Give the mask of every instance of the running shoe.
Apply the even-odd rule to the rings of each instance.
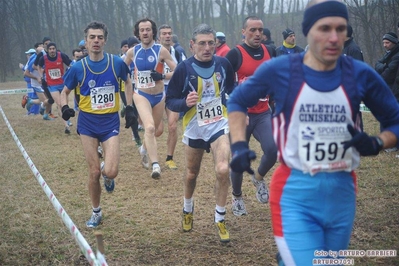
[[[120,112],[121,117],[124,118],[125,116],[125,112],[126,108],[123,104],[121,111]]]
[[[159,179],[161,174],[161,170],[160,166],[156,164],[156,165],[153,166],[153,171],[152,169],[151,177],[154,179]]]
[[[49,116],[54,119],[57,118],[59,117],[55,115],[51,113],[50,112]]]
[[[27,104],[28,100],[29,99],[27,95],[25,95],[22,97],[21,104],[22,108],[25,108],[26,104]]]
[[[234,215],[236,216],[240,216],[247,215],[247,213],[245,205],[242,197],[238,197],[232,196],[232,204],[231,208]]]
[[[390,148],[383,150],[388,153],[397,151],[398,149],[395,147],[391,148]]]
[[[256,180],[255,176],[253,174],[252,177],[252,182],[256,188],[256,197],[259,202],[264,204],[268,202],[269,198],[269,192],[267,188],[264,180],[260,181]]]
[[[101,224],[102,217],[101,212],[99,213],[92,213],[92,215],[90,219],[86,222],[86,226],[90,228],[95,228]]]
[[[31,107],[32,107],[33,103],[32,101],[34,101],[30,98],[27,99],[26,110],[30,111]]]
[[[216,228],[220,238],[220,240],[222,243],[226,243],[230,241],[229,233],[226,227],[225,220],[223,220],[216,222],[215,225]]]
[[[114,191],[115,185],[114,179],[111,179],[106,176],[103,173],[102,175],[104,180],[104,184],[105,188],[108,193],[112,193]],[[101,173],[104,169],[105,163],[103,162],[101,162]]]
[[[192,211],[191,213],[183,211],[182,227],[184,232],[188,232],[192,230],[193,226],[193,215]]]
[[[192,230],[193,228],[193,220],[194,206],[193,204],[193,208],[192,212],[185,212],[183,207],[182,223],[182,227],[184,232],[188,232]]]
[[[141,145],[139,149],[139,153],[141,157],[141,162],[144,167],[144,168],[148,169],[149,167],[149,163],[147,151],[142,151],[142,147]]]
[[[166,161],[166,166],[170,169],[175,169],[173,170],[177,169],[177,167],[174,161],[173,160],[170,160]]]
[[[40,106],[39,113],[42,115],[44,115],[45,110],[45,106],[44,108],[43,104],[42,102]]]
[[[97,149],[98,153],[99,158],[103,158],[103,150],[100,144],[98,147],[98,151]]]
[[[48,121],[55,120],[48,115],[49,114],[44,114],[43,117],[44,120],[50,120]]]
[[[65,129],[64,133],[65,131],[65,134],[70,134],[71,132],[68,125],[67,127],[66,125]]]

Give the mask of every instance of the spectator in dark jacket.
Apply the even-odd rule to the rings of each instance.
[[[276,48],[275,44],[274,43],[274,42],[271,37],[271,33],[269,29],[268,28],[264,28],[263,31],[263,37],[261,42],[266,45],[270,47],[275,50]]]
[[[363,56],[362,50],[360,48],[354,40],[352,36],[353,30],[351,26],[349,24],[347,27],[347,38],[344,44],[344,48],[342,53],[345,55],[353,57],[355,59],[362,61],[364,61]]]
[[[276,50],[276,54],[277,56],[294,53],[299,53],[304,51],[304,49],[296,45],[296,41],[295,32],[292,30],[288,28],[282,32],[283,38],[284,38],[283,45],[277,48]]]
[[[392,90],[394,83],[397,76],[399,64],[399,49],[398,38],[396,34],[392,32],[387,32],[383,37],[383,45],[386,50],[386,52],[382,58],[378,60],[375,66],[375,70],[379,73],[386,82]],[[399,102],[399,92],[394,92],[396,98]]]

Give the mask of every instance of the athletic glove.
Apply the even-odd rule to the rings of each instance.
[[[253,168],[252,170],[251,167],[251,161],[256,159],[256,155],[254,151],[250,150],[249,149],[248,143],[245,141],[242,141],[231,144],[232,158],[230,165],[231,169],[235,172],[240,173],[247,172],[250,174],[254,174]]]
[[[67,121],[71,118],[69,117],[73,117],[75,116],[75,112],[74,109],[70,108],[68,105],[64,105],[62,108],[62,118],[66,121]]]
[[[165,75],[158,72],[154,70],[153,71],[152,69],[150,74],[153,80],[156,81],[163,80],[165,77]]]
[[[344,149],[346,150],[350,147],[355,147],[362,156],[368,156],[377,155],[383,148],[383,142],[380,137],[374,136],[369,136],[367,133],[356,130],[352,125],[348,124],[347,127],[348,130],[352,136],[352,139],[344,143]]]
[[[129,128],[136,123],[137,119],[136,115],[135,115],[133,106],[129,105],[127,105],[125,111],[125,122],[126,120],[125,128]]]

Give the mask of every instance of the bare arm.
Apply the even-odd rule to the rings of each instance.
[[[163,60],[169,67],[171,71],[170,73],[165,74],[165,79],[171,79],[171,78],[176,67],[176,64],[168,50],[166,48],[162,47],[161,50],[161,60]]]
[[[134,52],[132,51],[135,49],[131,48],[126,52],[126,55],[124,61],[126,64],[126,65],[130,67],[130,66],[133,61]]]
[[[24,76],[34,79],[38,79],[38,77],[34,75],[27,69],[24,71]]]
[[[231,143],[235,143],[239,141],[246,141],[245,131],[246,127],[246,114],[242,112],[235,111],[228,114],[229,128],[231,140]]]
[[[61,93],[61,106],[68,105],[68,97],[71,91],[72,90],[69,90],[65,85]]]

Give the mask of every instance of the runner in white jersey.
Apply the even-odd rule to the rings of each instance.
[[[161,170],[158,161],[156,135],[157,129],[161,122],[165,106],[165,95],[163,79],[170,79],[175,68],[176,64],[172,58],[168,50],[160,45],[155,43],[155,39],[157,35],[157,28],[155,22],[148,18],[144,18],[136,22],[134,29],[134,35],[140,39],[141,43],[127,51],[126,55],[125,62],[129,67],[133,61],[135,65],[134,77],[136,86],[134,95],[133,96],[135,104],[142,121],[145,130],[144,137],[144,144],[140,147],[139,151],[142,158],[142,163],[145,168],[149,168],[149,159],[152,163],[152,170],[151,177],[155,179],[160,178]],[[163,75],[163,66],[164,62],[168,65],[172,72]]]
[[[183,140],[185,148],[186,174],[184,178],[184,201],[182,227],[184,232],[190,232],[193,228],[193,221],[194,205],[193,196],[199,173],[204,152],[212,152],[216,177],[215,188],[215,199],[216,203],[214,221],[221,242],[230,242],[230,236],[225,224],[226,205],[229,183],[229,171],[228,162],[230,155],[228,131],[228,122],[226,118],[226,95],[232,91],[234,86],[234,73],[231,65],[226,58],[214,56],[216,33],[209,25],[201,24],[195,28],[191,42],[194,51],[194,55],[178,65],[169,85],[167,93],[167,107],[174,112],[184,112],[183,125],[184,129]]]

